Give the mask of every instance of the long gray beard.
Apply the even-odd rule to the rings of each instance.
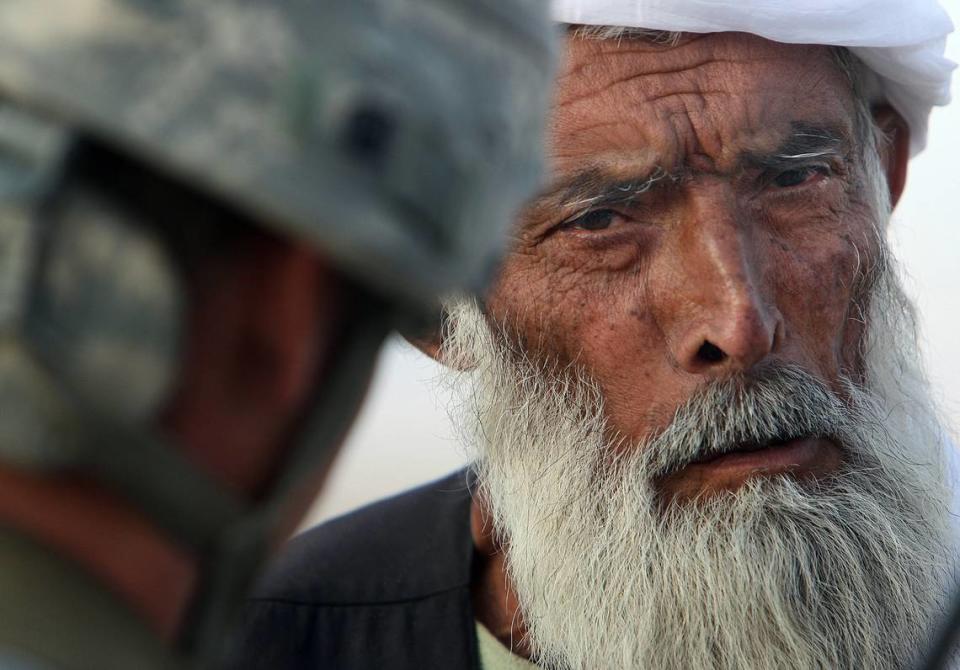
[[[771,367],[755,378],[730,380],[707,386],[679,410],[672,425],[640,444],[611,443],[597,386],[573,368],[553,374],[518,353],[504,334],[493,332],[476,306],[466,303],[451,308],[445,352],[448,361],[471,370],[462,376],[462,431],[478,457],[479,482],[506,555],[508,574],[519,600],[535,661],[544,667],[582,670],[726,668],[903,668],[923,649],[942,610],[950,541],[939,426],[924,393],[921,375],[893,343],[873,342],[866,352],[876,392],[844,379],[843,399],[797,367]],[[827,435],[842,445],[847,463],[835,476],[802,482],[788,476],[754,478],[735,492],[686,503],[659,500],[651,481],[700,455],[723,452],[731,443],[778,438],[798,433]],[[876,294],[873,309],[909,316],[894,285]],[[884,327],[901,331],[903,324],[884,316]]]

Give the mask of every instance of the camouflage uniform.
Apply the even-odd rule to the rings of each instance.
[[[550,82],[553,45],[544,3],[539,0],[273,0],[267,4],[241,0],[5,0],[0,6],[0,398],[0,460],[37,473],[80,472],[90,476],[154,520],[161,529],[205,557],[203,584],[181,651],[195,659],[211,657],[225,619],[260,562],[280,503],[305,473],[322,466],[352,417],[382,339],[391,327],[428,323],[442,295],[481,289],[492,274],[511,215],[539,183],[542,124]],[[234,208],[258,224],[314,245],[365,290],[346,337],[352,343],[324,382],[316,408],[262,503],[241,500],[199,472],[146,426],[176,378],[185,299],[175,260],[161,240],[95,199],[78,199],[69,215],[52,219],[45,208],[80,145],[93,142]],[[0,646],[23,656],[70,668],[168,667],[180,663],[84,572],[7,529],[0,536]]]

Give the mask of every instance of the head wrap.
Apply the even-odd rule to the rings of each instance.
[[[904,117],[911,129],[911,152],[914,156],[925,147],[929,113],[933,106],[947,104],[950,99],[950,75],[956,64],[944,57],[946,37],[953,29],[951,19],[936,0],[552,0],[553,19],[563,23],[625,27],[700,33],[731,31],[751,33],[777,42],[848,47],[877,77],[877,93]]]

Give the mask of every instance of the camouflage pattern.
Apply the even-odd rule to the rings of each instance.
[[[81,568],[46,551],[44,547],[14,533],[0,529],[0,591],[5,595],[0,601],[0,670],[43,670],[79,668],[87,670],[171,670],[183,667],[179,659],[142,625],[115,596],[106,592]]]
[[[181,651],[208,668],[229,616],[261,561],[286,499],[306,474],[327,464],[362,399],[378,348],[398,315],[429,315],[445,294],[481,289],[490,278],[513,213],[539,183],[543,121],[552,77],[553,40],[545,1],[536,0],[2,0],[0,12],[0,459],[23,470],[81,472],[120,496],[197,554],[205,565]],[[231,206],[265,227],[310,242],[369,292],[354,308],[335,361],[317,391],[317,402],[270,487],[255,504],[225,490],[148,427],[176,380],[186,297],[170,250],[105,194],[62,185],[72,148],[81,137],[94,138],[120,154]],[[35,611],[45,621],[47,608],[23,588],[5,598],[6,611]],[[116,608],[91,596],[82,598],[93,620],[120,621]],[[23,632],[0,618],[0,656],[25,638]],[[49,651],[88,667],[72,649],[52,639]],[[0,560],[35,554],[38,548],[5,549],[0,542]],[[151,656],[150,645],[134,645],[133,653]]]
[[[541,125],[550,83],[552,49],[543,0],[273,0],[269,2],[189,0],[5,0],[0,5],[0,93],[107,139],[148,161],[257,214],[259,219],[317,244],[351,272],[393,296],[420,304],[452,290],[481,288],[494,266],[509,218],[537,184],[541,159]]]

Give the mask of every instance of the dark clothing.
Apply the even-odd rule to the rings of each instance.
[[[469,471],[460,471],[441,480],[338,518],[291,540],[247,605],[230,668],[372,670],[480,670],[470,590],[473,545],[470,529],[470,487],[473,481]]]

